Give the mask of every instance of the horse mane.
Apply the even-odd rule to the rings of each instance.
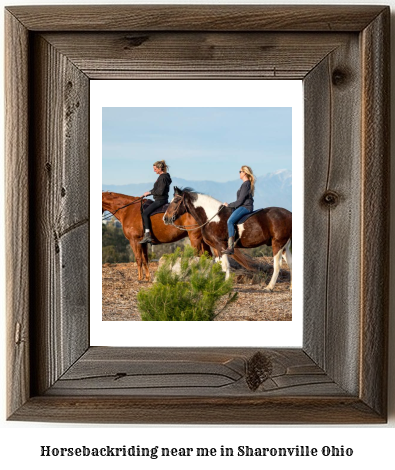
[[[181,188],[179,189],[183,192],[191,192],[196,193],[196,192],[193,188],[189,187],[184,187],[186,188]]]
[[[184,188],[177,188],[183,193],[188,193],[191,197],[192,201],[196,200],[198,195],[203,193],[198,193],[197,191],[190,187],[186,187]]]

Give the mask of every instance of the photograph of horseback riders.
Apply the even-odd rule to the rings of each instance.
[[[292,107],[102,107],[102,321],[292,321]]]

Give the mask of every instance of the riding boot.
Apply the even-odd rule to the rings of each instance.
[[[232,236],[233,237],[229,237],[228,242],[228,248],[222,252],[224,253],[222,254],[232,255],[234,252],[234,237]]]
[[[143,244],[148,243],[152,243],[151,232],[149,231],[145,231],[143,239],[138,243]]]

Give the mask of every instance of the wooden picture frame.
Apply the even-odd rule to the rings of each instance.
[[[387,418],[387,347],[389,244],[389,8],[378,6],[70,6],[8,7],[5,12],[6,36],[7,371],[8,420],[120,423],[384,423]],[[305,105],[304,337],[302,349],[232,348],[127,348],[89,347],[89,84],[92,79],[300,79],[304,81]]]

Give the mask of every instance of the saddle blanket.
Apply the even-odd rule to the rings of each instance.
[[[165,213],[169,205],[169,203],[167,203],[158,208],[152,213],[151,212],[150,217],[154,216],[153,215],[161,213]],[[143,211],[150,205],[155,201],[153,201],[148,199],[144,201],[143,206]]]
[[[238,221],[236,225],[238,225],[242,224],[249,218],[259,212],[263,210],[263,208],[262,208],[251,212],[245,215]]]

